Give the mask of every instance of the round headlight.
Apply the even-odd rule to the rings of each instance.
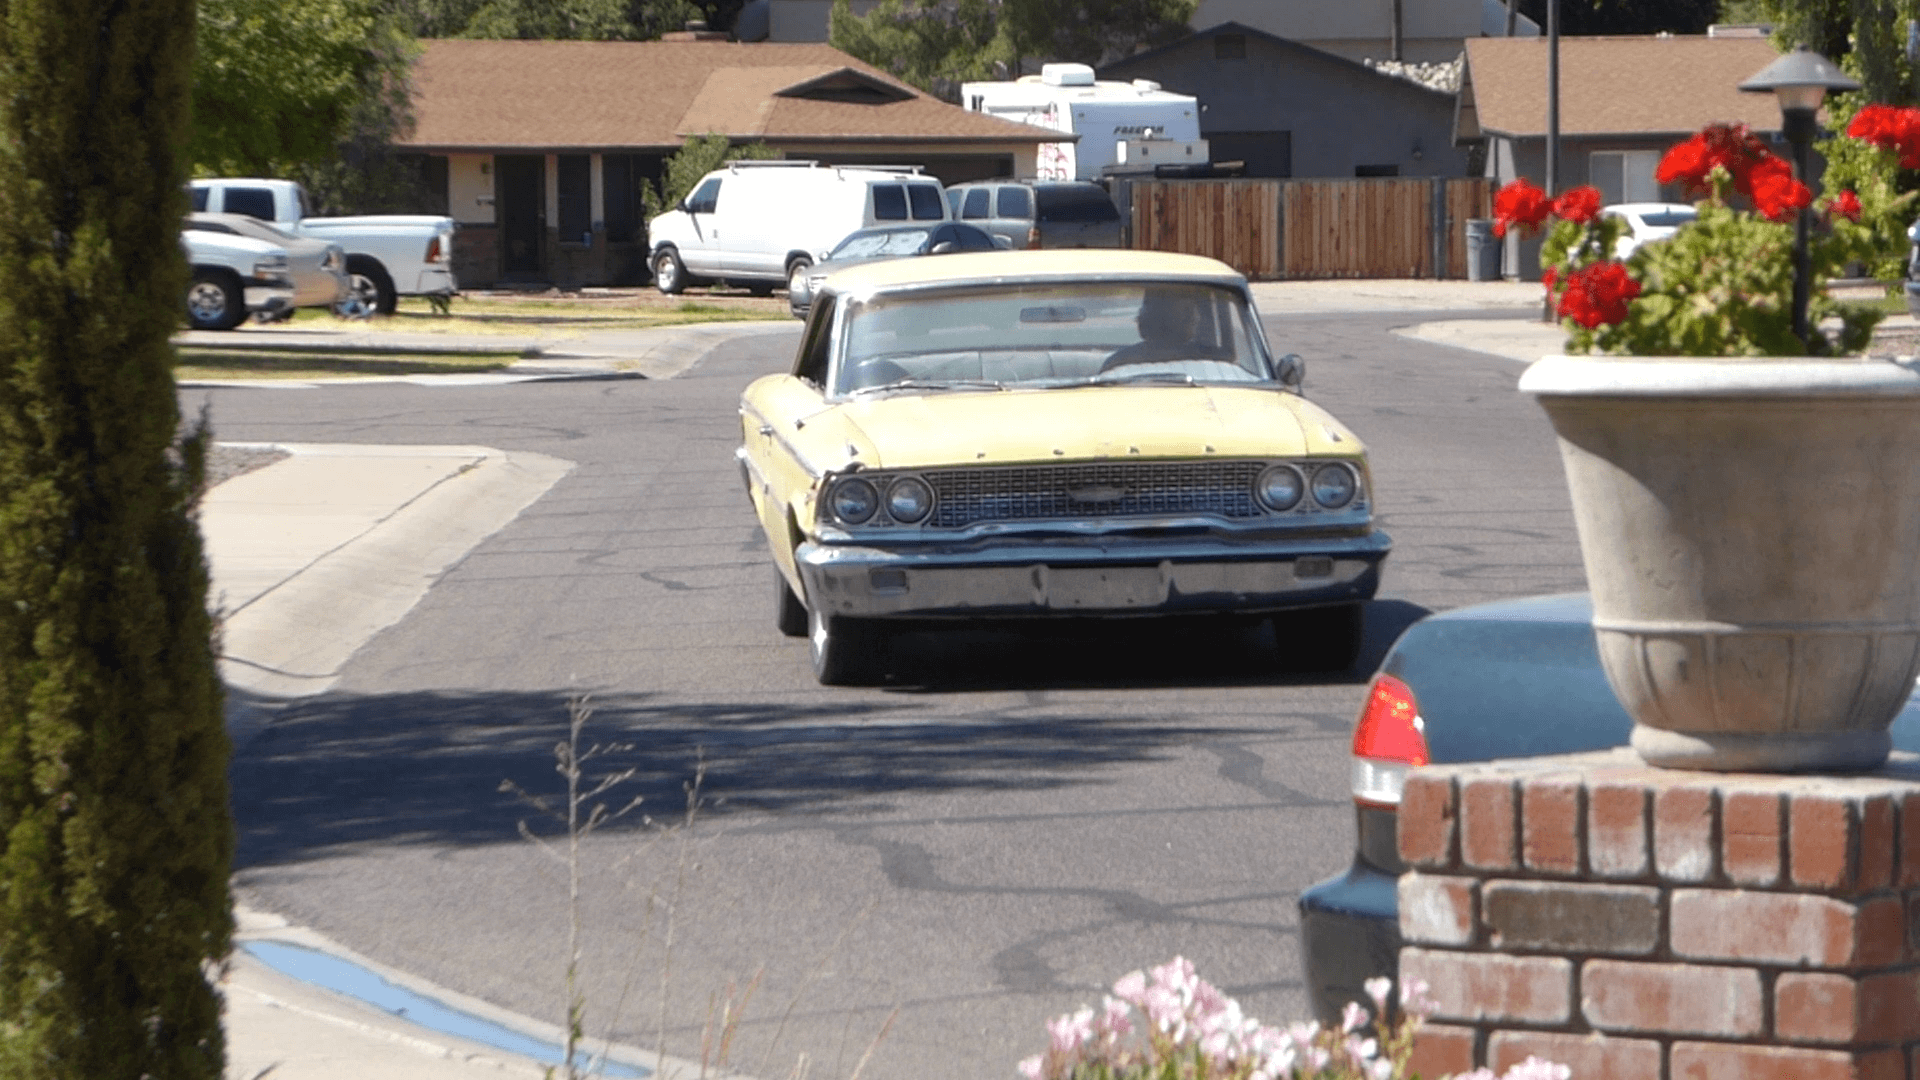
[[[862,478],[850,478],[839,481],[832,490],[830,504],[834,515],[840,520],[849,524],[859,524],[871,519],[880,503],[874,486]]]
[[[923,481],[913,477],[906,477],[897,480],[889,487],[887,497],[888,513],[898,522],[909,524],[918,522],[930,513],[933,503],[933,494],[929,486]]]
[[[1290,510],[1299,503],[1305,489],[1304,479],[1298,470],[1288,465],[1276,465],[1265,470],[1258,478],[1256,492],[1260,501],[1273,510],[1282,511]]]
[[[1351,502],[1357,493],[1357,478],[1351,468],[1342,463],[1333,463],[1322,466],[1314,472],[1312,484],[1312,493],[1315,501],[1321,506],[1328,509],[1339,509]]]

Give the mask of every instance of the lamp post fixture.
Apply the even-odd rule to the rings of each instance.
[[[1775,93],[1783,118],[1782,132],[1791,145],[1796,176],[1805,184],[1809,178],[1812,143],[1818,128],[1816,115],[1827,93],[1859,90],[1862,86],[1832,62],[1803,45],[1784,55],[1738,86],[1748,92]],[[1803,206],[1796,215],[1792,307],[1792,332],[1804,343],[1809,340],[1808,315],[1811,269],[1809,241],[1811,210]]]

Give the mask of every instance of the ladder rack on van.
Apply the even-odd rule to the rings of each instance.
[[[881,172],[920,175],[925,171],[923,165],[863,165],[845,165],[835,166],[836,170],[851,170],[873,172]]]
[[[795,167],[814,168],[820,165],[819,161],[804,159],[747,159],[727,162],[729,170],[737,172],[744,169]]]

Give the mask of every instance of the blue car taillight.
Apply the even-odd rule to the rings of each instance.
[[[1424,723],[1412,690],[1402,681],[1388,674],[1376,675],[1355,729],[1352,747],[1353,759],[1352,792],[1357,803],[1387,808],[1397,808],[1409,769],[1430,763],[1430,753],[1423,733]]]

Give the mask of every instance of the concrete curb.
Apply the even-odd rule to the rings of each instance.
[[[357,965],[385,982],[513,1033],[559,1047],[566,1036],[561,1026],[520,1015],[371,960],[311,929],[292,925],[278,916],[236,905],[235,951],[220,984],[227,997],[230,1078],[272,1080],[467,1080],[490,1075],[509,1080],[537,1080],[548,1067],[532,1058],[421,1025],[366,1002],[300,980],[276,970],[239,947],[247,943],[270,942],[300,947]],[[704,1075],[745,1080],[738,1074],[702,1070],[698,1063],[622,1044],[590,1039],[582,1048],[660,1080],[687,1080]],[[556,1010],[563,1007],[561,987],[555,987]]]
[[[209,492],[200,512],[222,616],[222,676],[230,686],[252,694],[285,699],[323,693],[333,685],[348,658],[376,634],[404,617],[439,576],[538,498],[573,467],[572,463],[538,454],[504,452],[480,447],[353,446],[271,443],[293,456],[227,482]]]

